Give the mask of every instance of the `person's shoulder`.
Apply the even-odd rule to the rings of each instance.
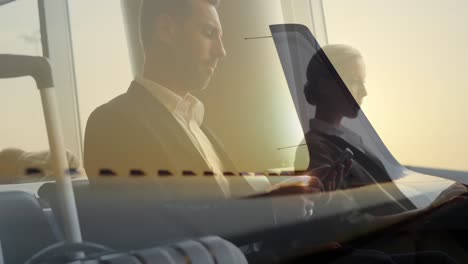
[[[127,94],[123,94],[118,96],[110,101],[96,108],[90,115],[87,122],[87,127],[95,123],[108,123],[108,121],[112,120],[118,117],[122,118],[123,109],[124,109],[123,103]]]
[[[128,110],[133,108],[127,108],[131,105],[134,107],[140,105],[139,100],[141,104],[141,98],[145,98],[146,94],[142,94],[142,88],[138,86],[134,81],[132,83],[127,91],[115,97],[106,103],[95,109],[97,112],[101,111],[105,112],[106,111],[118,111],[123,108]]]
[[[92,121],[97,119],[97,120],[117,118],[121,119],[128,113],[140,105],[142,105],[138,103],[138,97],[145,97],[138,94],[139,92],[137,91],[139,87],[135,87],[134,81],[126,92],[115,97],[109,101],[97,107],[91,114],[88,119],[88,124]]]
[[[138,113],[135,112],[137,108],[141,108],[141,104],[138,103],[137,94],[132,88],[135,85],[133,83],[126,92],[117,96],[93,110],[87,120],[85,132],[87,138],[91,134],[96,134],[93,132],[104,130],[119,130],[131,127],[138,117]]]
[[[326,141],[324,134],[317,130],[308,130],[304,135],[304,137],[307,143],[310,143]]]

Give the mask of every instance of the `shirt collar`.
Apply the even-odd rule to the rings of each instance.
[[[136,82],[143,86],[146,89],[158,100],[164,105],[169,112],[182,118],[187,123],[191,120],[195,120],[199,126],[201,126],[204,118],[204,104],[195,97],[188,92],[183,98],[169,89],[151,80],[145,78],[141,76],[136,77]]]
[[[309,123],[310,127],[310,131],[316,132],[328,135],[340,137],[342,138],[351,144],[355,146],[359,146],[362,145],[362,141],[361,137],[352,130],[344,126],[337,128],[324,121],[317,119],[313,118],[315,119],[310,119]]]
[[[342,130],[333,126],[328,123],[318,119],[313,118],[315,119],[310,119],[309,123],[311,132],[312,131],[317,131],[317,132],[329,135],[340,136],[344,133]]]
[[[189,93],[187,93],[181,100],[176,107],[174,114],[176,114],[180,116],[187,122],[191,120],[195,120],[197,122],[198,126],[201,126],[203,121],[204,115],[204,104],[195,97]]]

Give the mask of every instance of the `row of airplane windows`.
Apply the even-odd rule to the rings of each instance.
[[[127,175],[133,177],[157,175],[158,176],[203,176],[209,177],[217,175],[212,171],[205,171],[201,173],[197,173],[191,170],[183,170],[179,173],[175,173],[170,170],[166,170],[162,169],[157,171],[157,173],[153,174],[149,174],[143,170],[137,169],[131,169]],[[303,175],[308,172],[304,170],[282,170],[279,172],[239,172],[237,173],[229,171],[226,171],[222,173],[225,176],[294,176]],[[24,175],[32,177],[45,174],[42,169],[32,167],[25,169]],[[110,169],[100,169],[98,176],[120,176],[111,169]],[[66,171],[65,175],[75,176],[79,176],[79,169],[75,168],[71,168]]]

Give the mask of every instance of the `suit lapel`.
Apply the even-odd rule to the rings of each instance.
[[[204,133],[207,137],[213,146],[221,161],[223,165],[224,171],[234,172],[234,174],[237,170],[236,166],[234,164],[227,154],[224,149],[224,147],[220,140],[212,133],[211,129],[208,128],[204,126],[200,127]]]
[[[165,145],[169,158],[176,167],[187,166],[179,170],[192,170],[196,172],[210,171],[208,165],[186,133],[171,113],[166,109],[162,103],[153,96],[143,87],[136,82],[133,82],[129,89],[128,94],[132,97],[132,101],[138,102],[136,105],[141,116],[142,121],[147,129],[154,131],[156,136],[160,137],[160,141]],[[223,165],[224,170],[237,174],[237,170],[220,142],[208,128],[202,126],[201,128],[215,149]],[[239,177],[239,175],[233,176],[226,176],[231,184],[230,190],[234,195],[239,196],[252,193],[252,188],[248,184],[243,177]]]
[[[188,136],[181,126],[174,117],[159,100],[154,97],[149,91],[136,82],[132,82],[128,92],[134,101],[138,102],[136,106],[146,129],[152,131],[155,137],[159,137],[161,142],[165,147],[168,155],[175,165],[182,164],[186,167],[180,170],[194,170],[201,167],[205,170],[208,170],[208,165],[201,156],[198,150]]]

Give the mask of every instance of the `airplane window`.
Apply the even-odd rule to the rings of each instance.
[[[468,168],[464,151],[468,146],[468,142],[464,139],[468,128],[467,123],[456,121],[466,119],[467,109],[464,99],[467,95],[467,91],[464,87],[468,84],[468,80],[465,74],[468,64],[465,59],[467,52],[465,47],[468,40],[468,29],[460,26],[465,20],[464,10],[468,7],[465,2],[444,3],[442,7],[439,1],[393,1],[384,3],[362,0],[349,2],[332,0],[323,2],[329,39],[329,43],[346,43],[358,48],[363,55],[368,73],[366,85],[368,94],[363,101],[362,108],[391,151],[402,164],[430,168],[436,168],[466,172]],[[460,172],[456,179],[463,180],[467,175]]]

